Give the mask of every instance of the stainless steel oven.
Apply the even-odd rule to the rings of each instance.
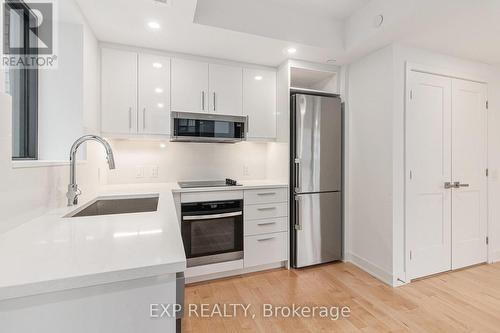
[[[226,201],[203,202],[189,203],[183,203],[181,207],[182,213],[182,221],[181,225],[182,235],[187,261],[187,266],[191,267],[221,262],[243,259],[243,200],[228,200]]]

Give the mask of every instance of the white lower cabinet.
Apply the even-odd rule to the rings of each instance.
[[[280,217],[276,218],[257,220],[246,220],[244,223],[244,235],[246,236],[263,234],[268,233],[282,232],[287,230],[287,225],[288,221],[287,217]]]
[[[286,237],[288,232],[281,232],[277,233],[273,233],[251,236],[246,236],[244,240],[244,266],[249,267],[279,262],[287,259],[287,251],[286,246],[287,242]]]
[[[265,219],[269,218],[282,217],[288,215],[288,206],[286,202],[281,203],[260,204],[252,205],[245,205],[245,220]]]
[[[245,204],[244,209],[244,266],[245,268],[277,263],[288,260],[288,253],[287,249],[288,241],[288,213],[287,188],[271,188],[269,189],[247,190],[244,191]]]

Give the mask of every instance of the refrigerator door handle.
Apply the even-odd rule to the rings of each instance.
[[[294,162],[295,164],[295,192],[300,192],[300,186],[301,188],[300,181],[300,160],[299,158],[295,158]]]
[[[300,196],[296,196],[295,199],[295,226],[294,224],[295,230],[302,230],[302,225],[300,217]]]

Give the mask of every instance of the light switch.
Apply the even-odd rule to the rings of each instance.
[[[137,166],[136,169],[136,178],[144,178],[144,167],[142,166]]]
[[[151,169],[150,177],[153,178],[158,178],[159,170],[158,166],[152,166]]]

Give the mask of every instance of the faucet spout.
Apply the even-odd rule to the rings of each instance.
[[[101,143],[104,147],[106,151],[106,156],[109,168],[111,169],[115,169],[115,164],[113,152],[111,147],[107,141],[100,137],[95,135],[85,135],[76,140],[73,144],[70,151],[70,182],[68,186],[68,191],[66,195],[68,199],[68,206],[72,206],[78,204],[78,198],[81,192],[76,182],[76,156],[78,149],[84,142],[89,141],[95,141]]]

